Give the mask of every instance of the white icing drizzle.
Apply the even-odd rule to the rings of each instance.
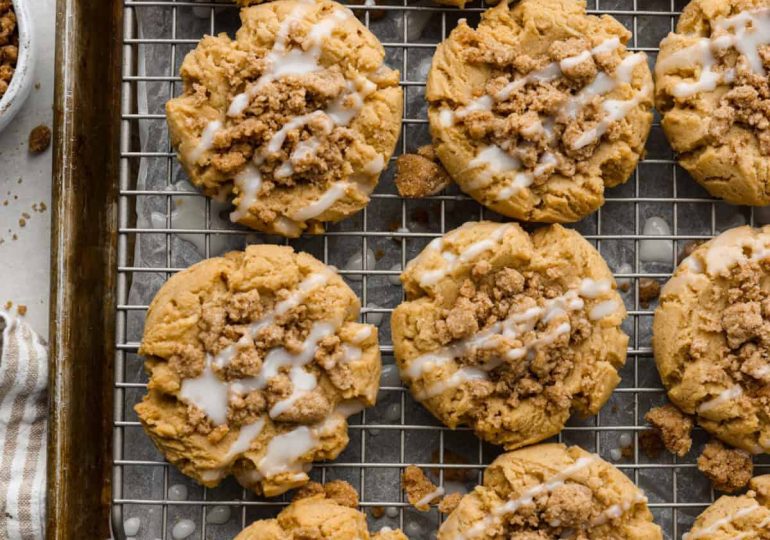
[[[516,339],[527,332],[531,331],[541,322],[546,325],[552,320],[569,312],[584,309],[585,305],[577,290],[570,290],[559,297],[547,300],[543,306],[535,306],[508,316],[505,320],[495,323],[473,336],[453,343],[441,349],[415,357],[401,373],[404,380],[414,380],[422,376],[427,372],[447,364],[476,350],[493,348],[500,345],[501,341]],[[543,333],[536,339],[521,347],[511,347],[502,357],[496,358],[486,364],[473,367],[462,367],[458,369],[447,378],[431,384],[417,394],[419,400],[429,399],[469,381],[489,379],[487,374],[507,360],[513,361],[524,358],[531,359],[534,351],[539,347],[552,344],[561,336],[571,332],[571,324],[565,321],[549,331]],[[604,288],[603,281],[595,282],[595,288]]]
[[[593,526],[600,526],[621,517],[633,507],[637,504],[643,503],[647,503],[648,500],[646,496],[641,493],[636,493],[633,498],[625,500],[610,506],[595,518],[592,523]]]
[[[617,312],[620,307],[618,301],[614,299],[610,299],[596,305],[589,311],[589,319],[593,321],[602,319]]]
[[[218,120],[213,120],[207,124],[202,133],[199,141],[195,148],[188,153],[187,159],[193,164],[197,163],[204,153],[211,149],[215,135],[223,126],[222,122]]]
[[[319,198],[303,208],[296,211],[291,217],[295,220],[302,221],[314,218],[326,211],[336,202],[343,197],[348,189],[354,187],[352,183],[344,181],[340,181],[332,184]]]
[[[735,385],[723,391],[716,397],[701,404],[698,408],[698,413],[703,413],[711,411],[721,406],[722,405],[740,397],[744,393],[740,385]]]
[[[469,189],[480,189],[490,185],[495,174],[513,172],[513,179],[496,193],[496,200],[507,200],[532,185],[536,178],[550,173],[558,164],[557,158],[547,151],[543,154],[532,171],[523,171],[521,161],[499,146],[493,144],[483,146],[476,156],[469,163],[469,168],[481,168],[485,170],[469,185]],[[492,110],[495,101],[505,101],[517,90],[533,82],[547,82],[558,78],[567,70],[598,54],[611,52],[621,46],[619,38],[614,37],[604,41],[592,49],[550,64],[543,68],[511,81],[493,96],[485,95],[472,100],[467,106],[457,109],[454,113],[447,108],[439,112],[439,121],[444,128],[453,125],[456,119],[462,119],[475,112]],[[582,109],[596,97],[610,93],[622,84],[630,84],[636,67],[647,59],[645,53],[636,53],[623,58],[612,77],[601,71],[593,81],[574,96],[569,98],[554,116],[528,128],[530,135],[542,130],[552,142],[554,137],[553,126],[554,119],[563,116],[575,119]],[[612,124],[623,119],[652,92],[651,86],[647,85],[629,99],[606,99],[602,104],[604,115],[596,125],[582,134],[573,144],[573,149],[579,149],[593,143],[604,135]]]
[[[593,299],[604,295],[612,290],[612,283],[608,280],[594,280],[590,278],[586,278],[581,281],[579,292],[582,297]]]
[[[245,218],[248,214],[250,202],[256,199],[262,185],[262,179],[261,174],[257,167],[253,163],[249,163],[235,176],[234,181],[240,192],[240,199],[237,207],[230,215],[230,219],[235,222]]]
[[[418,508],[428,505],[438,498],[444,495],[445,491],[443,487],[437,487],[436,489],[426,495],[416,502],[413,505]]]
[[[700,73],[693,82],[678,82],[671,91],[676,98],[686,98],[701,92],[713,91],[720,84],[730,84],[735,79],[735,71],[730,69],[720,72],[714,70],[719,61],[714,52],[721,52],[729,48],[734,48],[745,57],[749,67],[753,72],[763,76],[766,74],[759,52],[760,47],[770,43],[770,7],[756,10],[744,11],[735,16],[717,21],[714,25],[714,29],[732,32],[713,38],[699,38],[696,43],[675,52],[658,64],[657,70],[660,74],[667,71],[691,68],[696,63],[701,65]]]
[[[230,459],[240,454],[249,450],[251,444],[259,435],[262,431],[266,422],[264,416],[259,418],[259,419],[252,423],[241,427],[237,438],[230,447],[226,455],[226,459]]]
[[[536,496],[551,492],[564,485],[567,480],[599,459],[596,455],[580,457],[572,464],[553,476],[545,482],[526,489],[518,498],[510,500],[493,508],[487,516],[477,522],[464,533],[460,533],[455,536],[455,540],[464,540],[482,535],[486,529],[501,521],[506,515],[513,514],[523,507],[531,504]]]
[[[436,239],[429,244],[427,250],[438,250],[445,262],[443,267],[432,270],[427,270],[422,273],[419,278],[420,285],[424,287],[435,285],[444,277],[453,272],[462,265],[467,263],[475,259],[480,255],[498,246],[506,234],[513,226],[509,224],[503,224],[490,233],[489,237],[474,243],[458,254],[443,251],[443,241],[440,239]]]
[[[695,540],[707,537],[715,533],[725,526],[741,518],[749,515],[762,507],[757,503],[755,502],[751,505],[740,509],[732,514],[717,520],[707,527],[697,531],[687,533],[683,535],[682,540]]]
[[[362,326],[356,333],[353,337],[353,343],[360,344],[370,337],[373,333],[372,326],[368,325],[366,326]]]
[[[292,392],[289,397],[279,401],[270,409],[269,414],[271,418],[277,418],[283,413],[287,411],[300,399],[314,390],[317,385],[317,379],[314,374],[309,372],[302,367],[294,365],[289,371],[289,375],[292,385]]]
[[[215,374],[211,366],[211,357],[207,356],[202,373],[198,377],[183,379],[179,393],[180,399],[195,405],[199,408],[218,426],[227,422],[228,385]]]

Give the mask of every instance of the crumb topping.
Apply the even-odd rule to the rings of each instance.
[[[575,358],[574,346],[578,345],[592,334],[593,329],[585,310],[554,309],[550,317],[542,317],[525,323],[525,331],[517,335],[513,343],[500,339],[488,346],[463,349],[455,358],[462,368],[479,368],[488,371],[488,378],[467,381],[471,392],[480,401],[491,395],[504,396],[508,405],[515,409],[521,400],[541,395],[546,402],[546,410],[569,408],[572,398],[564,384],[564,380],[573,370]],[[543,306],[563,296],[567,291],[551,283],[537,272],[529,271],[520,272],[512,268],[492,269],[487,261],[482,260],[473,267],[470,277],[461,284],[459,296],[450,308],[445,308],[433,326],[425,324],[420,331],[426,341],[435,336],[441,345],[448,346],[458,340],[465,340],[509,318]],[[511,348],[521,350],[528,349],[525,362],[519,355],[509,355]]]
[[[8,88],[15,71],[16,64],[18,57],[18,33],[16,17],[11,0],[0,0],[0,98],[4,95]]]
[[[200,348],[181,346],[169,361],[169,365],[184,380],[201,376],[206,366],[205,357],[214,358],[210,369],[224,381],[235,384],[242,380],[260,377],[267,356],[277,350],[288,355],[298,355],[314,345],[314,354],[302,368],[316,380],[326,375],[330,383],[339,390],[345,391],[352,387],[352,374],[349,367],[344,361],[345,351],[342,340],[333,331],[321,339],[314,336],[322,324],[312,319],[306,304],[301,302],[276,315],[277,304],[288,301],[297,294],[297,290],[280,289],[273,295],[253,289],[249,291],[211,297],[203,305],[199,327]],[[245,393],[231,392],[228,400],[227,423],[234,426],[250,424],[282,402],[292,402],[273,418],[280,421],[301,424],[313,424],[326,418],[335,406],[321,385],[313,385],[312,390],[298,391],[297,387],[301,381],[289,364],[281,366],[275,374],[265,380],[264,384]],[[195,431],[208,435],[215,426],[215,422],[192,402],[188,407],[188,420]],[[249,327],[259,323],[260,329],[252,335]]]
[[[692,444],[691,433],[693,422],[691,418],[685,415],[677,408],[669,403],[661,407],[657,407],[652,409],[645,415],[645,419],[659,431],[666,449],[677,456],[682,457],[690,450]]]
[[[448,186],[452,181],[443,166],[437,160],[435,152],[430,144],[418,150],[417,154],[404,154],[398,157],[396,164],[396,171],[395,182],[400,196],[408,198],[420,198],[434,195]]]
[[[701,338],[695,338],[690,346],[690,354],[695,360],[709,357],[709,364],[705,382],[718,383],[725,386],[728,393],[700,404],[699,413],[721,403],[720,397],[724,400],[748,397],[765,410],[770,411],[770,397],[766,390],[770,380],[770,358],[768,352],[770,345],[770,301],[762,287],[763,261],[745,260],[731,267],[728,274],[724,276],[726,296],[721,288],[713,288],[709,301],[716,305],[726,304],[720,313],[703,312],[698,321],[699,329],[707,333],[722,333],[725,340],[719,355],[714,355],[710,345]]]
[[[632,85],[634,68],[644,62],[644,55],[636,54],[628,55],[617,36],[593,45],[587,38],[572,38],[554,42],[545,55],[533,57],[510,46],[479,34],[466,26],[460,26],[458,30],[466,61],[473,64],[488,64],[492,70],[482,95],[453,114],[452,122],[463,126],[472,139],[501,148],[507,157],[496,158],[503,162],[510,160],[516,163],[514,169],[527,171],[531,176],[527,183],[535,186],[545,183],[554,173],[567,177],[588,172],[588,161],[602,141],[616,141],[622,137],[621,122],[628,113],[651,95],[651,88],[635,89]],[[626,87],[623,97],[612,102],[617,108],[606,107],[606,95],[619,87]]]
[[[727,493],[732,493],[746,486],[751,479],[753,472],[753,465],[751,457],[746,451],[727,447],[718,440],[712,440],[707,443],[697,461],[698,468],[712,483],[715,489]]]

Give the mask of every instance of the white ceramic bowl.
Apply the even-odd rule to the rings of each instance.
[[[0,100],[0,131],[3,130],[21,108],[28,96],[32,87],[34,72],[34,54],[32,32],[33,34],[32,22],[27,5],[29,0],[11,0],[16,14],[19,46],[18,56],[14,74],[8,89]]]

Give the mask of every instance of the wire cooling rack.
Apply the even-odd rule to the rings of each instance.
[[[126,539],[124,528],[138,539],[174,538],[193,527],[191,538],[229,539],[255,519],[274,516],[289,499],[259,499],[229,479],[216,489],[203,489],[181,475],[160,456],[142,430],[132,409],[145,392],[146,380],[137,351],[148,301],[168,276],[197,260],[257,241],[283,242],[222,223],[217,204],[174,184],[183,176],[167,138],[162,103],[181,91],[177,67],[203,34],[237,29],[237,8],[230,4],[166,0],[125,0],[121,161],[119,212],[117,345],[114,423],[113,526],[115,539]],[[678,168],[656,118],[643,160],[628,183],[607,192],[606,206],[574,226],[599,248],[617,277],[629,314],[624,327],[630,337],[628,359],[619,387],[599,415],[585,420],[573,419],[557,440],[580,445],[614,463],[647,492],[655,518],[669,538],[679,539],[715,494],[695,467],[696,453],[707,437],[696,429],[694,450],[682,460],[663,453],[654,459],[641,450],[637,436],[646,429],[643,416],[650,407],[666,402],[651,355],[651,325],[655,301],[643,303],[637,285],[647,278],[665,282],[687,243],[712,237],[723,229],[755,221],[754,211],[714,201]],[[398,475],[406,464],[415,463],[429,471],[435,481],[452,489],[471,489],[500,450],[479,441],[466,429],[452,431],[438,424],[402,387],[390,366],[376,406],[350,419],[350,445],[335,462],[316,465],[312,473],[315,480],[347,479],[358,489],[371,529],[402,527],[412,539],[432,538],[441,520],[436,510],[420,514],[404,502]],[[379,322],[384,365],[393,365],[388,315],[401,299],[401,290],[390,281],[434,237],[471,219],[499,219],[453,188],[428,199],[410,202],[399,198],[392,185],[392,161],[365,211],[328,229],[325,235],[290,242],[338,268],[363,301],[362,321]],[[463,17],[474,25],[484,7],[476,0],[464,10],[442,8],[428,2],[378,1],[377,9],[350,6],[385,44],[388,65],[400,69],[405,94],[402,136],[396,153],[410,151],[429,141],[423,93],[426,73],[435,47]],[[633,32],[631,49],[648,52],[652,66],[660,39],[673,29],[684,0],[588,0],[589,13],[613,15]],[[672,232],[656,237],[654,251],[668,254],[656,261],[644,260],[639,247],[651,237],[643,235],[644,225],[651,216],[663,217]],[[177,211],[186,206],[200,214],[198,222],[182,219]],[[356,252],[365,261],[362,268],[345,264]],[[768,460],[758,459],[757,472],[769,472]]]

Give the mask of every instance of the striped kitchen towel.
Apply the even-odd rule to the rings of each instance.
[[[21,319],[0,310],[0,327],[2,334],[0,341],[0,509],[0,540],[37,540],[44,538],[45,500],[48,362],[45,343]]]

